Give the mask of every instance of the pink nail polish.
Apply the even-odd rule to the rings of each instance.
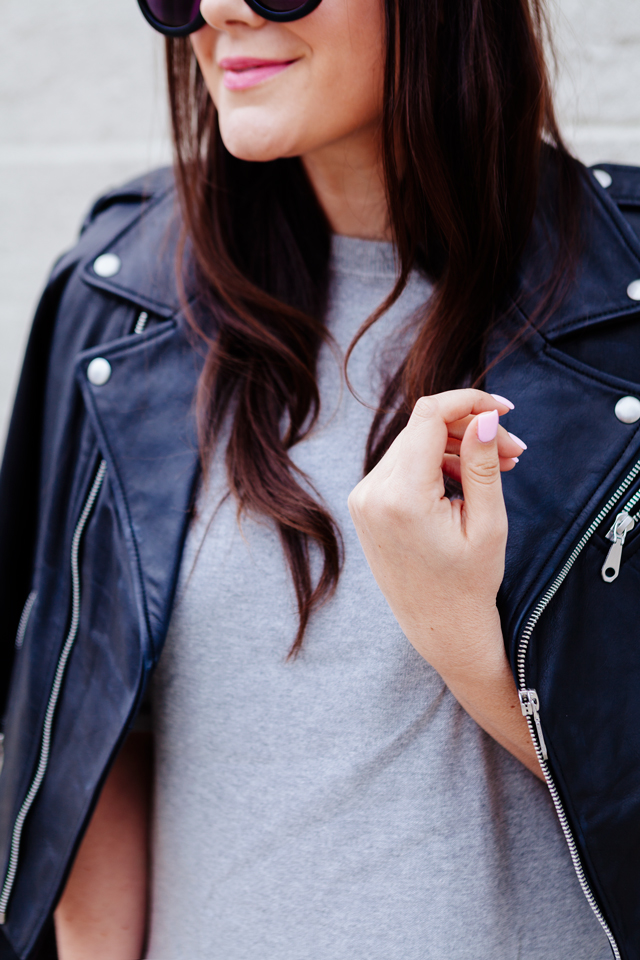
[[[517,464],[519,462],[519,458],[517,457],[513,457],[515,458],[511,458],[513,462]]]
[[[520,446],[521,446],[523,450],[527,450],[528,448],[526,444],[515,435],[514,434],[509,432],[509,435],[514,442],[515,442]]]
[[[477,425],[477,436],[480,441],[486,443],[495,439],[497,433],[499,422],[499,416],[497,410],[482,413],[478,416]]]
[[[500,403],[506,405],[510,410],[514,410],[514,404],[507,399],[499,395],[495,394],[490,394],[494,399]]]

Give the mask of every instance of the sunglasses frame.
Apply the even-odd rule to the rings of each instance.
[[[263,6],[256,0],[243,0],[251,9],[264,19],[274,22],[292,22],[306,16],[316,9],[321,0],[304,0],[301,6],[289,11],[274,11]],[[195,32],[205,26],[205,21],[200,13],[190,22],[181,26],[171,26],[164,24],[153,15],[146,0],[138,0],[138,4],[143,15],[149,24],[156,30],[166,36],[173,37],[183,37]]]

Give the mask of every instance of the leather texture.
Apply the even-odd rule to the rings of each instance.
[[[37,768],[46,709],[60,655],[70,629],[72,588],[70,560],[74,531],[101,460],[106,462],[106,476],[84,531],[81,545],[79,626],[56,708],[48,767],[22,832],[17,873],[0,939],[0,960],[36,960],[50,940],[50,917],[104,778],[131,723],[164,642],[199,469],[192,399],[203,358],[187,323],[175,278],[179,222],[171,173],[165,169],[102,197],[88,217],[78,245],[57,263],[35,316],[0,477],[0,674],[6,755],[0,781],[0,885],[7,871],[14,824]],[[503,479],[510,524],[506,573],[499,600],[507,651],[515,673],[521,639],[532,613],[599,512],[640,459],[640,423],[622,424],[613,412],[623,395],[640,396],[640,305],[627,295],[629,284],[640,278],[640,169],[602,165],[614,181],[607,190],[585,169],[582,252],[566,298],[540,330],[535,321],[541,284],[549,270],[548,217],[542,206],[511,297],[509,315],[489,346],[493,356],[528,324],[528,335],[489,371],[487,389],[515,401],[504,425],[530,445],[518,468]],[[628,538],[619,579],[606,584],[599,573],[609,545],[604,537],[617,513],[616,506],[586,544],[532,632],[526,659],[526,686],[537,690],[551,768],[589,884],[625,960],[640,960],[640,726],[635,718],[640,672],[638,616],[640,609],[640,525]],[[86,369],[96,356],[108,359],[112,375],[101,387],[90,383]],[[104,251],[118,255],[122,268],[110,278],[97,275],[92,264]],[[14,640],[25,599],[37,591],[20,650]],[[150,315],[143,334],[133,333],[141,310]],[[629,485],[621,505],[640,487],[640,478]]]

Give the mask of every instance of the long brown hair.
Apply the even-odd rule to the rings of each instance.
[[[397,283],[384,305],[364,325],[359,335],[400,295],[413,268],[419,265],[434,279],[434,294],[424,309],[414,345],[398,370],[391,372],[367,442],[365,473],[376,463],[405,424],[417,397],[481,379],[488,334],[504,308],[505,295],[529,234],[537,201],[544,139],[551,142],[558,191],[554,199],[557,260],[548,288],[558,289],[576,242],[578,174],[557,130],[544,51],[548,31],[541,0],[385,0],[386,31],[383,131],[383,161],[390,222],[400,267]],[[335,590],[341,567],[341,534],[329,513],[289,457],[289,450],[307,434],[320,412],[316,365],[320,347],[328,338],[324,323],[331,230],[298,158],[255,163],[234,159],[221,142],[215,111],[188,40],[167,40],[167,63],[178,184],[186,235],[196,266],[200,292],[213,322],[194,321],[208,348],[197,397],[201,453],[205,473],[225,419],[231,418],[226,460],[229,485],[240,510],[269,516],[276,524],[296,590],[300,625],[289,655],[298,653],[311,611]],[[324,556],[319,581],[312,583],[308,553],[313,544]]]

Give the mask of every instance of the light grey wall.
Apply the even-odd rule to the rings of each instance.
[[[557,92],[559,112],[567,138],[578,156],[588,164],[608,160],[640,165],[640,3],[636,0],[556,0],[553,12],[557,50],[559,54],[559,71]]]
[[[110,186],[168,160],[162,69],[162,43],[144,23],[133,0],[55,0],[3,0],[0,40],[0,434],[2,438],[30,318],[46,273],[57,254],[72,243],[79,223],[92,198]],[[576,153],[588,163],[609,159],[640,164],[640,2],[636,0],[560,0],[553,13],[559,52],[558,100],[563,127]]]

